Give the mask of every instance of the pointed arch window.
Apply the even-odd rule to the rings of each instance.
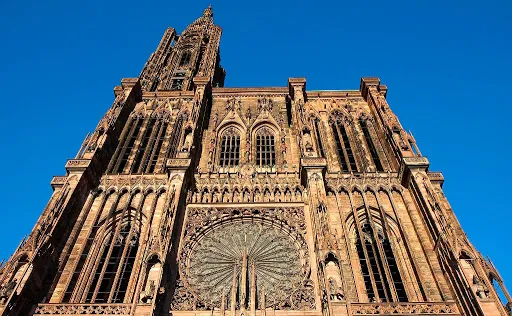
[[[324,149],[322,143],[321,135],[319,125],[320,127],[320,120],[317,118],[314,119],[314,124],[315,134],[317,142],[317,146],[320,157],[325,157]]]
[[[370,152],[372,159],[377,171],[381,172],[384,171],[383,167],[381,163],[378,155],[377,150],[370,134],[367,122],[363,118],[359,118],[359,123],[365,139],[365,141]]]
[[[220,167],[226,168],[238,166],[240,157],[240,135],[236,129],[231,127],[224,131],[222,138],[221,138],[219,163]]]
[[[148,155],[145,155],[148,149],[148,145],[153,141],[153,131],[156,124],[156,118],[150,118],[147,123],[145,130],[143,132],[142,141],[138,147],[135,156],[133,164],[131,169],[131,173],[141,173],[143,170],[140,169],[143,158]]]
[[[172,129],[172,134],[170,138],[169,147],[169,157],[171,158],[175,158],[178,152],[179,147],[182,134],[182,129],[184,121],[188,118],[186,113],[181,113],[176,120]]]
[[[162,168],[156,168],[157,161],[160,156],[162,147],[168,128],[169,123],[167,118],[153,117],[146,118],[140,117],[132,117],[126,128],[126,132],[117,149],[108,168],[109,172],[116,174],[137,173],[149,173],[160,172]]]
[[[138,248],[138,234],[130,223],[126,223],[120,227],[119,231],[111,232],[107,237],[102,249],[100,258],[93,276],[92,282],[87,293],[86,302],[95,303],[123,303],[128,285],[133,268]]]
[[[191,56],[191,52],[189,51],[185,51],[181,56],[181,58],[179,63],[179,67],[182,67],[188,65],[190,62]]]
[[[161,123],[158,133],[153,144],[149,149],[153,148],[153,150],[149,156],[144,167],[145,171],[149,173],[159,172],[162,170],[156,169],[158,160],[159,156],[160,158],[161,149],[167,133],[169,123],[167,119],[164,119]]]
[[[408,299],[391,246],[390,241],[379,232],[375,232],[369,223],[364,223],[361,228],[357,230],[356,249],[366,290],[367,295],[370,302],[388,302],[396,300],[403,302],[409,301]]]
[[[111,169],[111,173],[118,174],[125,172],[124,169],[126,168],[131,153],[134,148],[140,132],[144,121],[144,117],[132,117],[126,128],[126,132],[122,141],[120,141],[118,148],[113,156],[110,169]]]
[[[340,166],[343,172],[358,172],[357,166],[351,145],[344,125],[340,119],[336,119],[331,121],[331,126],[336,144]]]
[[[276,163],[275,142],[275,137],[273,132],[268,127],[264,127],[259,129],[256,133],[256,164],[258,168],[270,168],[274,167]]]

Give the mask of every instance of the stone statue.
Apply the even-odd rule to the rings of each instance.
[[[0,304],[5,304],[11,295],[16,286],[17,282],[17,280],[15,279],[9,282],[4,286],[0,289]]]
[[[154,297],[155,289],[156,289],[155,282],[154,280],[150,280],[148,285],[146,288],[146,290],[141,293],[141,296],[140,301],[143,303],[147,304],[151,303]]]

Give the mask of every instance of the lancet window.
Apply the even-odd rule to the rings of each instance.
[[[180,114],[174,123],[174,127],[170,138],[169,147],[169,157],[174,158],[175,158],[178,152],[183,131],[182,130],[183,124],[187,117],[186,114]]]
[[[191,56],[191,52],[189,51],[187,51],[182,54],[179,64],[179,67],[182,67],[188,65],[190,62]]]
[[[368,126],[366,120],[360,118],[359,121],[360,126],[362,131],[368,148],[374,164],[376,168],[376,170],[380,172],[384,171],[378,155],[377,150],[370,134]]]
[[[168,126],[167,118],[159,118],[151,117],[146,119],[135,117],[130,120],[126,129],[124,138],[122,139],[109,167],[111,173],[119,174],[126,173],[149,173],[160,172],[161,168],[156,166],[160,156],[163,143],[167,132]]]
[[[369,223],[365,223],[357,230],[356,247],[367,296],[370,302],[386,302],[397,301],[406,302],[408,299],[405,289],[389,239],[381,232],[375,231]]]
[[[317,144],[318,153],[320,156],[321,157],[325,157],[325,155],[321,137],[320,130],[319,125],[320,127],[320,121],[316,118],[315,117],[313,126],[314,124],[315,133]]]
[[[171,85],[170,90],[181,90],[183,88],[183,84],[184,80],[183,78],[176,78],[172,80],[172,84]]]
[[[159,125],[156,131],[155,136],[152,141],[148,148],[149,152],[143,165],[143,170],[148,173],[154,173],[157,166],[158,158],[159,158],[162,147],[168,128],[168,124],[167,120],[161,120]]]
[[[358,172],[358,170],[354,155],[351,146],[346,129],[340,118],[331,121],[331,126],[336,144],[340,166],[343,172]]]
[[[117,226],[106,238],[102,246],[101,254],[94,273],[92,277],[92,281],[87,292],[86,302],[97,303],[122,303],[124,299],[130,278],[133,269],[138,248],[138,233],[132,223],[133,222],[129,221]]]
[[[231,127],[226,130],[221,138],[220,151],[219,163],[220,167],[226,168],[238,166],[240,157],[240,135],[235,128]]]
[[[134,147],[144,121],[144,119],[140,117],[132,117],[130,121],[126,130],[124,139],[120,142],[119,146],[112,160],[111,164],[113,164],[111,168],[110,168],[112,173],[123,173],[124,170],[128,162],[131,153]]]
[[[150,118],[143,133],[142,140],[136,151],[134,162],[131,169],[132,173],[140,173],[140,169],[142,161],[145,155],[149,142],[150,144],[150,138],[152,141],[152,133],[155,126],[156,120],[155,118]]]
[[[276,163],[275,138],[274,134],[268,127],[264,127],[259,129],[256,133],[256,163],[257,167],[262,168],[274,167]]]

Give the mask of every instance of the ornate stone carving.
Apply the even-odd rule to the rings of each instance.
[[[187,215],[183,245],[179,258],[181,278],[174,295],[172,308],[181,310],[194,309],[203,309],[209,307],[220,307],[223,294],[232,293],[232,282],[236,283],[237,288],[244,285],[247,289],[252,286],[259,290],[264,288],[267,306],[273,306],[277,309],[314,309],[313,288],[309,276],[309,257],[305,238],[306,230],[302,208],[254,209],[242,209],[190,208]],[[250,297],[236,297],[237,308],[248,304]],[[190,300],[184,297],[194,297],[194,304],[190,306]],[[254,284],[248,281],[255,274]],[[239,275],[250,276],[244,279]]]
[[[66,169],[71,172],[74,171],[84,171],[89,165],[91,161],[92,160],[86,159],[70,159],[66,164]]]
[[[145,189],[150,187],[156,190],[168,184],[168,179],[167,175],[157,174],[150,174],[146,175],[106,175],[101,178],[100,185],[99,187],[104,190],[107,190],[111,188],[117,189],[126,188],[131,188],[138,187],[142,189]]]
[[[394,315],[398,314],[413,315],[418,315],[459,314],[455,303],[377,303],[354,303],[349,305],[352,315]]]
[[[335,174],[331,173],[326,175],[327,186],[331,191],[337,192],[342,189],[348,190],[354,187],[364,188],[368,186],[372,187],[375,189],[380,188],[384,188],[388,189],[392,188],[396,188],[401,190],[402,187],[399,181],[397,173],[374,173],[364,174],[361,176],[356,176],[348,174]]]
[[[39,304],[36,308],[34,315],[80,315],[84,314],[91,315],[103,315],[107,314],[112,315],[130,315],[132,308],[132,304]]]

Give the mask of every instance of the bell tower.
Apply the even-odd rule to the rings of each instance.
[[[220,66],[219,46],[222,29],[213,23],[213,12],[211,6],[204,10],[203,15],[190,24],[179,36],[176,32],[174,28],[168,28],[165,32],[163,37],[156,51],[152,53],[141,74],[142,88],[148,91],[162,90],[173,91],[189,91],[193,89],[193,79],[195,76],[206,77],[212,80],[213,86],[223,86],[225,74],[225,72]]]

